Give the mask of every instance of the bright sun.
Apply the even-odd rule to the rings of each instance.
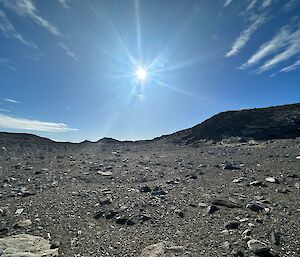
[[[135,75],[138,80],[142,82],[146,80],[147,76],[147,72],[145,68],[141,66],[140,66],[136,68]]]

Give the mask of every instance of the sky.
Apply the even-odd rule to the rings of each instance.
[[[79,142],[87,139],[95,141],[103,137],[110,137],[122,140],[132,140],[149,139],[193,126],[222,111],[286,104],[300,102],[300,0],[100,0],[0,0],[0,131],[32,133],[59,141]]]

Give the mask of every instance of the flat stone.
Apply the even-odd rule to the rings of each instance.
[[[22,220],[18,222],[18,223],[14,225],[14,228],[19,229],[28,227],[32,225],[32,221],[29,219],[25,219],[27,220]]]
[[[273,177],[269,177],[265,178],[265,180],[271,183],[275,183],[279,184],[279,183],[278,179],[277,179]]]
[[[239,208],[242,206],[238,204],[228,200],[220,199],[215,199],[210,202],[214,205],[220,206],[224,206],[230,208]]]
[[[139,257],[169,257],[182,256],[182,253],[184,250],[182,246],[175,246],[173,243],[164,241],[160,243],[151,245],[143,249],[143,250]]]
[[[252,239],[248,241],[247,244],[248,247],[253,253],[258,254],[264,253],[269,251],[270,249],[266,244],[260,241],[253,239]]]
[[[50,249],[50,242],[42,237],[25,234],[16,235],[0,238],[0,248],[2,252],[1,257],[42,257],[40,256],[47,257],[51,257],[58,256],[58,249]]]

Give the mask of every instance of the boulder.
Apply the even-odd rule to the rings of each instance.
[[[0,238],[1,257],[42,257],[40,256],[47,257],[51,257],[58,256],[58,249],[50,249],[50,242],[42,237],[25,234],[16,235]]]

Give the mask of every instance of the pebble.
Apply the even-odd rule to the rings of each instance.
[[[246,206],[246,207],[255,212],[259,212],[263,210],[264,208],[259,205],[260,204],[255,203],[251,203]]]
[[[219,208],[213,205],[209,205],[207,208],[207,212],[208,214],[212,214],[217,211],[219,210]]]
[[[15,223],[14,228],[19,229],[28,227],[32,225],[32,221],[30,219],[27,219],[20,221],[16,224]]]
[[[20,208],[15,211],[15,215],[19,215],[23,213],[24,209],[25,208]]]
[[[274,183],[279,184],[279,180],[273,177],[269,177],[265,178],[265,180],[271,183]]]

